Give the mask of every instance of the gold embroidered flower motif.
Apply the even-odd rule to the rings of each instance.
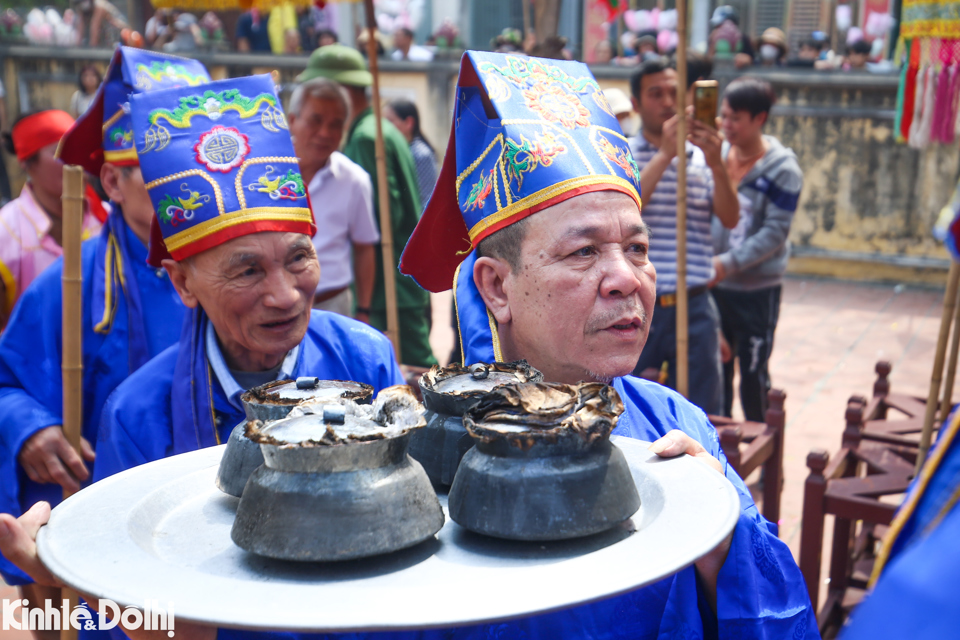
[[[548,122],[558,123],[569,129],[589,126],[589,112],[583,105],[577,96],[566,92],[559,85],[553,84],[549,85],[535,84],[530,88],[522,92],[527,107],[539,115]]]

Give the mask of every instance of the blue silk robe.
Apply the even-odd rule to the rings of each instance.
[[[83,437],[95,446],[101,411],[109,395],[129,374],[178,339],[185,309],[165,272],[146,265],[147,249],[125,224],[119,207],[115,207],[98,237],[85,242],[82,249],[83,305]],[[62,424],[62,284],[62,260],[58,260],[35,280],[20,299],[0,340],[0,459],[0,511],[18,515],[38,501],[45,500],[56,506],[63,496],[60,485],[34,483],[28,479],[16,459],[24,443],[40,429]],[[0,555],[0,573],[8,584],[25,584],[33,581]]]
[[[841,636],[842,640],[871,640],[879,638],[908,638],[915,640],[954,638],[960,634],[960,608],[956,603],[960,582],[960,510],[957,506],[960,487],[960,412],[954,411],[947,428],[943,430],[921,473],[914,481],[890,529],[895,538],[883,569],[872,591],[852,613],[848,624]]]

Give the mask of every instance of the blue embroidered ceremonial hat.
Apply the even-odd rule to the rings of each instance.
[[[455,271],[465,257],[485,237],[525,217],[577,195],[597,190],[616,190],[632,196],[640,208],[639,169],[606,98],[588,68],[583,63],[523,57],[515,55],[468,51],[462,58],[450,139],[436,189],[403,253],[400,270],[415,279],[424,288],[436,292],[452,288]]]
[[[89,109],[62,139],[57,155],[64,163],[81,165],[90,173],[98,175],[104,161],[123,166],[134,166],[139,164],[134,146],[129,102],[130,96],[141,92],[185,86],[196,87],[209,82],[210,78],[204,66],[195,60],[129,47],[119,47],[115,52],[107,72],[106,77]]]
[[[178,261],[239,236],[266,231],[284,231],[315,235],[313,217],[281,103],[269,74],[218,81],[198,88],[188,87],[137,94],[130,99],[134,136],[144,182],[156,210],[149,262],[157,265],[167,252]]]

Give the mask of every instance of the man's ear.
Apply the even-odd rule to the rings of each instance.
[[[192,293],[191,284],[191,269],[189,265],[168,258],[160,262],[167,272],[173,285],[185,306],[189,308],[196,308],[199,304],[197,297]]]
[[[474,281],[487,308],[492,313],[498,324],[502,325],[510,322],[512,315],[506,282],[512,273],[510,266],[504,261],[496,258],[486,257],[479,257],[475,263],[474,268]]]
[[[101,186],[111,201],[119,205],[123,206],[124,202],[123,194],[119,187],[120,169],[114,165],[109,163],[104,163],[101,168],[100,175]]]

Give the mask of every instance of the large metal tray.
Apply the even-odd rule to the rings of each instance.
[[[654,582],[692,564],[720,543],[739,520],[740,504],[736,490],[723,476],[691,457],[662,460],[647,451],[648,443],[616,436],[613,440],[627,458],[642,501],[641,509],[629,520],[613,530],[582,539],[548,543],[527,543],[492,539],[468,532],[449,519],[436,537],[410,549],[378,557],[340,563],[306,564],[269,560],[249,554],[234,545],[229,535],[239,500],[224,494],[213,484],[224,446],[183,454],[131,469],[84,489],[59,505],[38,535],[39,556],[55,576],[79,592],[142,608],[148,598],[162,607],[173,601],[176,619],[234,628],[328,632],[394,630],[457,626],[510,619],[560,609],[613,596]]]

